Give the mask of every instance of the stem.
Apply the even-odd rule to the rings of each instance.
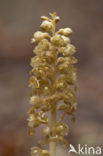
[[[50,116],[50,124],[49,122],[51,135],[50,137],[54,137],[55,135],[54,129],[56,122],[56,106],[55,106],[51,109]],[[51,140],[49,142],[49,152],[50,156],[56,156],[56,142]],[[56,35],[55,34],[55,20],[53,19],[52,21],[53,25],[52,32],[52,36]],[[55,75],[54,77],[54,83],[55,81]]]
[[[54,132],[53,134],[55,124],[56,122],[56,109],[55,108],[51,110],[51,112],[50,116],[51,114],[50,118],[50,122],[49,125],[50,123],[51,137],[54,136]],[[56,142],[54,141],[50,141],[49,144],[49,150],[50,156],[56,156]]]

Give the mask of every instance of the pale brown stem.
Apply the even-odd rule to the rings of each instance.
[[[49,125],[50,123],[51,137],[55,134],[53,134],[56,121],[56,109],[55,108],[51,110],[50,118],[50,122]],[[56,142],[54,141],[50,141],[49,144],[49,150],[50,156],[56,156]]]

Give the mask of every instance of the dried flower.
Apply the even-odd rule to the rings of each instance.
[[[51,14],[50,12],[51,19],[45,16],[41,16],[42,22],[40,27],[45,31],[43,32],[39,31],[35,32],[31,43],[37,43],[37,44],[33,51],[35,55],[31,60],[30,64],[32,68],[31,72],[31,77],[29,83],[29,85],[32,89],[30,100],[31,105],[32,103],[32,108],[29,110],[28,125],[30,128],[29,134],[31,135],[35,134],[35,128],[44,123],[45,127],[43,130],[44,139],[41,143],[42,145],[49,144],[49,152],[38,147],[31,148],[31,156],[55,156],[55,147],[57,142],[62,142],[65,146],[67,142],[64,137],[68,135],[69,131],[69,127],[67,125],[63,120],[66,115],[70,115],[73,122],[75,118],[74,115],[76,108],[76,84],[75,86],[76,78],[76,69],[73,64],[77,63],[77,59],[73,55],[76,51],[74,46],[72,45],[69,37],[72,33],[72,30],[69,28],[60,29],[55,33],[55,28],[56,24],[60,19],[55,13]],[[59,120],[56,120],[56,115],[59,111],[61,114]],[[50,112],[50,117],[48,117],[47,112]]]

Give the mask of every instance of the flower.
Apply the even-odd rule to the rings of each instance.
[[[63,36],[61,36],[64,42],[64,44],[67,44],[65,45],[70,44],[70,39],[69,38],[62,35]]]
[[[35,115],[34,114],[30,114],[29,118],[28,119],[28,126],[32,128],[33,127],[35,126],[36,128],[39,124],[39,123],[35,121]]]
[[[50,37],[48,33],[44,33],[40,31],[36,31],[38,32],[34,33],[34,38],[36,42],[39,42],[45,38],[49,38]]]
[[[76,51],[75,46],[74,46],[71,44],[67,45],[67,48],[64,53],[68,55],[73,55]]]
[[[51,41],[53,44],[58,46],[59,45],[63,46],[62,45],[64,44],[63,39],[61,36],[62,35],[57,34],[55,35],[52,37],[51,36]]]
[[[30,82],[29,87],[35,88],[33,87],[38,88],[40,87],[39,80],[34,76],[33,75],[30,79]]]
[[[60,30],[56,33],[64,35],[65,36],[70,36],[72,33],[72,29],[70,28],[66,28],[62,29],[58,29]]]
[[[44,20],[40,26],[44,31],[48,31],[52,29],[53,25],[52,22],[51,22],[47,20],[45,20],[45,22]]]
[[[56,134],[64,136],[67,136],[69,131],[69,129],[67,125],[67,124],[59,122],[60,123],[57,123],[55,128]]]
[[[76,51],[76,50],[75,46],[71,44],[68,44],[64,47],[59,48],[59,52],[60,52],[66,57],[72,56]]]
[[[31,149],[31,156],[49,156],[49,152],[46,150],[42,150],[42,149],[38,147],[34,147],[32,148]]]
[[[56,23],[61,19],[59,18],[61,17],[57,16],[55,17],[54,18],[54,19]]]
[[[40,101],[38,96],[33,96],[31,97],[30,98],[30,103],[34,105],[35,103],[38,104],[39,102]]]

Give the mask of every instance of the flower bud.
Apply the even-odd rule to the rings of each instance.
[[[48,33],[44,33],[40,31],[36,31],[38,32],[34,33],[34,39],[38,42],[45,38],[49,38],[49,34]]]
[[[58,29],[60,30],[56,33],[64,35],[65,36],[70,36],[72,33],[72,29],[70,28],[66,28],[62,29]]]
[[[58,16],[57,15],[54,19],[56,23],[60,20],[60,17]]]
[[[40,26],[44,31],[48,31],[52,29],[53,25],[50,21],[45,20],[45,22],[44,20]]]
[[[50,18],[49,18],[45,16],[41,16],[41,19],[44,20],[50,21]]]

